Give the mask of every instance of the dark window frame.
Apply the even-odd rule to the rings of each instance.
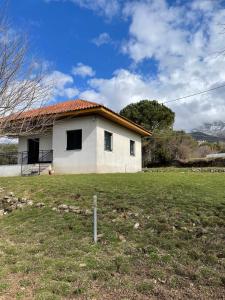
[[[77,129],[73,130],[67,130],[66,133],[66,150],[69,151],[78,150],[82,150],[82,129]],[[70,139],[68,138],[72,138],[72,133],[75,135],[76,134],[74,133],[79,133],[79,138],[80,140],[76,142],[74,141],[76,140],[68,140]],[[73,138],[77,138],[74,136]],[[70,137],[69,136],[70,134]]]
[[[113,150],[113,133],[105,130],[104,133],[104,150],[107,151],[112,152]],[[107,142],[106,140],[107,134],[109,138],[110,136],[110,144],[108,147]]]
[[[135,156],[135,141],[134,140],[130,140],[130,156]]]

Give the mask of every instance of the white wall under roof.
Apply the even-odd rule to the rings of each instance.
[[[109,172],[134,172],[141,171],[142,167],[142,161],[141,136],[115,123],[103,118],[98,117],[97,122],[97,172],[101,172],[105,173]],[[104,134],[105,130],[112,133],[112,151],[104,151]],[[130,140],[135,141],[135,156],[130,155]]]
[[[85,117],[78,117],[68,120],[56,121],[56,122],[53,128],[53,167],[56,173],[95,173],[96,171],[96,116],[87,116]],[[76,130],[78,129],[82,129],[82,150],[66,150],[67,142],[67,130]]]
[[[53,149],[53,166],[55,173],[101,173],[124,172],[136,172],[141,171],[142,167],[141,139],[140,135],[118,124],[99,116],[92,115],[90,116],[77,117],[65,120],[60,120],[56,121],[53,127],[53,132],[47,135],[33,136],[34,139],[40,137],[40,150],[48,150]],[[67,142],[67,130],[82,129],[82,150],[66,150]],[[112,139],[113,147],[112,151],[105,151],[104,146],[104,131],[108,131],[112,133]],[[27,139],[32,137],[21,137],[19,140],[19,151],[27,151]],[[130,155],[130,140],[135,141],[135,156]]]
[[[28,151],[28,139],[37,138],[39,138],[39,149],[42,150],[51,150],[52,148],[52,132],[46,132],[41,135],[25,136],[19,137],[18,150],[19,152]]]

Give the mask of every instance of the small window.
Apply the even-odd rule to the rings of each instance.
[[[81,150],[82,148],[82,131],[80,128],[79,130],[75,130],[67,131],[67,150]]]
[[[131,140],[130,141],[130,155],[135,156],[135,141]]]
[[[105,146],[105,150],[108,151],[112,151],[112,133],[111,133],[107,131],[105,131],[104,134]]]

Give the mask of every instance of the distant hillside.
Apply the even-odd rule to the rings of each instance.
[[[191,132],[190,134],[192,137],[193,138],[198,141],[216,142],[225,142],[225,137],[220,137],[211,135],[198,131],[193,131],[195,132]]]

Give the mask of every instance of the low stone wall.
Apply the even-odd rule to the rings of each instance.
[[[21,174],[21,165],[0,165],[0,177],[18,176],[22,175]]]
[[[181,173],[188,172],[202,172],[219,173],[225,173],[225,168],[223,167],[213,167],[193,168],[194,167],[190,168],[170,167],[160,167],[158,168],[143,168],[142,172],[178,172],[183,172]]]
[[[179,160],[175,160],[168,162],[163,163],[161,162],[149,162],[146,167],[147,168],[152,168],[169,167],[188,168],[212,168],[217,167],[215,168],[225,167],[225,157],[218,157],[214,158],[201,158],[191,159],[188,161]]]

